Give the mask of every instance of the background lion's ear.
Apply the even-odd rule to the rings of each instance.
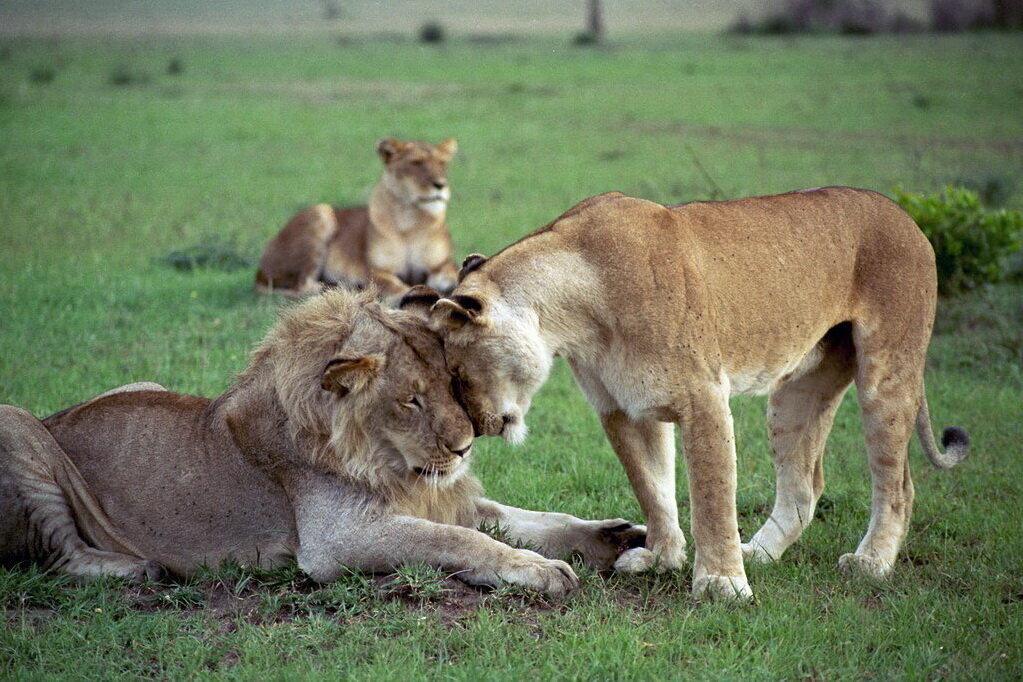
[[[385,364],[385,357],[378,355],[367,355],[359,357],[333,358],[327,365],[320,380],[322,388],[342,397],[352,392],[356,392],[362,389],[378,374]]]
[[[481,254],[471,254],[464,259],[462,263],[461,268],[458,273],[457,280],[460,284],[467,274],[477,269],[487,262],[487,258]]]
[[[377,151],[385,165],[389,163],[393,156],[402,150],[405,146],[403,142],[393,138],[386,138],[380,140],[377,145]]]
[[[452,138],[449,138],[438,144],[435,148],[438,153],[445,161],[449,161],[456,154],[458,146],[456,140]]]
[[[469,296],[458,296],[453,298],[440,298],[431,309],[431,321],[443,328],[451,330],[460,329],[470,323],[476,323],[482,310],[482,304],[477,298]]]
[[[425,320],[429,320],[431,307],[440,299],[440,294],[431,287],[421,284],[412,287],[404,294],[398,306],[401,309],[413,313]]]

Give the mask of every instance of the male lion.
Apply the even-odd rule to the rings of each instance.
[[[831,187],[758,198],[667,207],[613,192],[583,201],[549,225],[489,258],[469,256],[453,294],[434,305],[434,322],[445,331],[445,352],[477,431],[517,441],[525,437],[524,415],[557,354],[566,357],[625,469],[648,521],[648,543],[622,554],[615,567],[627,571],[679,567],[685,562],[685,540],[679,527],[675,491],[673,422],[682,428],[695,541],[693,593],[749,598],[752,594],[744,572],[743,555],[762,562],[777,559],[810,522],[823,487],[822,455],[836,409],[853,380],[858,387],[873,481],[873,506],[868,530],[855,553],[843,555],[839,564],[881,577],[889,573],[907,529],[913,495],[906,448],[914,427],[930,460],[939,467],[953,466],[967,454],[968,436],[959,429],[946,430],[944,455],[935,446],[924,391],[924,365],[935,312],[936,280],[933,250],[912,219],[893,202],[870,191]],[[735,504],[736,457],[729,395],[771,394],[767,416],[777,476],[777,498],[771,517],[746,545],[740,546]]]
[[[452,259],[452,247],[445,217],[450,190],[447,178],[447,166],[457,149],[456,141],[450,138],[435,147],[420,141],[403,142],[393,139],[384,139],[378,143],[377,150],[385,166],[385,172],[373,192],[368,206],[337,208],[322,203],[297,213],[265,248],[256,277],[256,290],[300,296],[321,291],[324,287],[341,284],[353,288],[363,288],[371,283],[378,287],[382,295],[397,298],[411,285],[425,283],[442,292],[450,291],[456,280],[456,269]]]
[[[454,396],[438,338],[416,314],[383,310],[366,295],[336,291],[307,302],[284,316],[254,353],[248,367],[226,393],[213,400],[168,392],[153,384],[138,384],[104,395],[40,421],[15,406],[0,406],[0,559],[5,563],[27,559],[75,575],[156,576],[163,567],[178,575],[231,558],[269,568],[295,555],[300,568],[316,581],[332,580],[344,567],[383,572],[409,562],[422,562],[454,573],[470,584],[514,583],[558,597],[579,585],[569,565],[524,549],[514,549],[474,529],[481,523],[499,526],[510,537],[557,558],[575,552],[597,567],[610,567],[621,548],[642,543],[643,528],[620,520],[584,521],[571,516],[514,509],[483,498],[480,483],[467,472],[474,431]]]

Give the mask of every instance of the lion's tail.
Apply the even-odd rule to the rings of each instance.
[[[943,430],[941,442],[944,452],[938,449],[932,429],[926,396],[922,396],[921,402],[916,421],[916,431],[924,452],[931,463],[936,467],[942,469],[950,468],[961,462],[968,454],[971,440],[969,435],[964,429],[957,427],[949,427]]]

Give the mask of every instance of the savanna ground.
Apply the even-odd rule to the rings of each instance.
[[[379,137],[458,138],[450,219],[458,256],[495,251],[588,195],[613,189],[664,202],[761,194],[831,183],[932,192],[955,180],[1000,187],[1009,208],[1023,209],[1023,38],[1006,35],[770,39],[691,35],[622,37],[599,49],[571,48],[565,36],[480,40],[455,37],[440,46],[321,33],[293,39],[273,36],[6,38],[0,47],[0,397],[42,416],[116,385],[149,378],[180,392],[215,395],[227,386],[282,304],[251,292],[252,267],[176,270],[166,263],[182,254],[252,258],[295,209],[318,201],[363,202],[380,172],[372,147]],[[327,587],[313,586],[292,570],[260,574],[229,566],[187,581],[131,587],[112,580],[81,585],[28,568],[0,569],[0,676],[63,677],[414,678],[805,678],[1004,679],[1023,675],[1023,548],[1018,535],[1023,478],[1023,288],[1008,283],[942,302],[929,364],[928,391],[935,426],[964,425],[975,438],[971,458],[954,471],[933,471],[913,443],[911,457],[918,498],[911,531],[891,582],[847,579],[835,564],[863,536],[869,513],[869,480],[854,394],[846,398],[828,445],[827,488],[814,524],[778,565],[747,567],[758,601],[748,608],[692,601],[688,573],[641,576],[598,575],[578,565],[584,589],[562,604],[510,589],[483,594],[420,566],[386,577],[351,576]],[[533,405],[528,443],[515,449],[493,439],[477,442],[476,468],[491,496],[506,503],[591,517],[641,518],[625,477],[565,366],[560,365]],[[736,399],[740,526],[746,538],[760,525],[774,497],[761,399]],[[680,503],[688,505],[684,473],[679,472]]]

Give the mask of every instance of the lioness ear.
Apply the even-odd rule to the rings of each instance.
[[[476,297],[460,295],[452,298],[441,298],[433,306],[431,310],[431,320],[443,328],[454,330],[459,329],[470,323],[479,323],[479,317],[482,311],[482,303]]]
[[[482,266],[487,261],[486,257],[480,254],[471,254],[464,259],[460,270],[458,273],[457,280],[460,284],[466,275]]]
[[[405,143],[393,138],[387,138],[379,141],[377,145],[377,151],[385,165],[389,163],[393,157],[405,147]]]
[[[412,287],[404,294],[398,306],[401,309],[415,314],[425,320],[429,319],[431,307],[440,299],[439,293],[431,287],[421,284]]]
[[[362,357],[348,358],[335,358],[328,362],[321,379],[321,387],[342,397],[352,392],[361,390],[375,377],[384,366],[385,358],[380,355],[367,355]]]
[[[439,144],[435,148],[441,158],[445,161],[449,161],[456,154],[458,146],[456,140],[450,137]]]

